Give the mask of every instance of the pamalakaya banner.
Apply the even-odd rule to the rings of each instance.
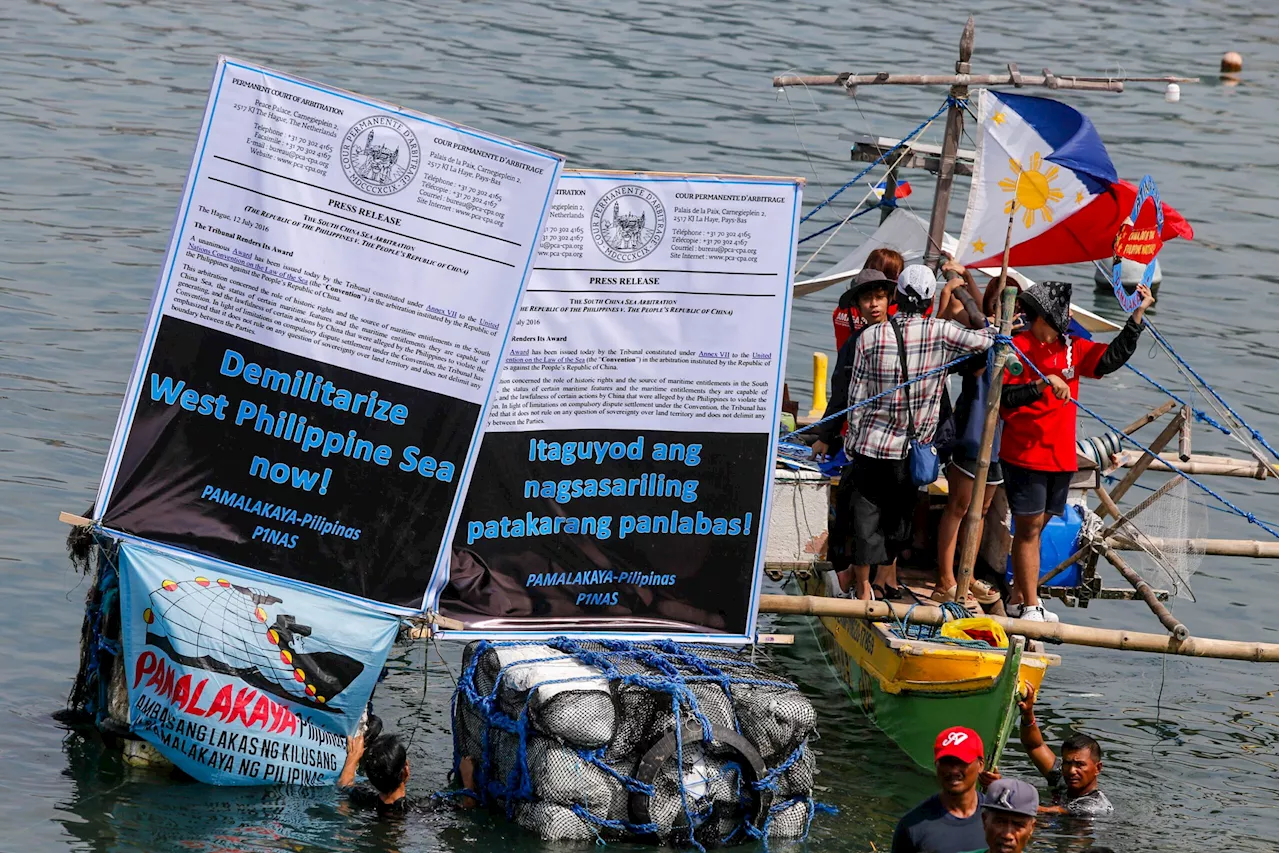
[[[562,161],[557,155],[377,101],[221,57],[174,229],[102,478],[94,517],[106,527],[382,602],[418,609],[436,563],[444,563],[500,361]]]
[[[562,176],[504,364],[500,387],[454,543],[457,554],[438,609],[483,634],[609,633],[636,636],[707,636],[744,639],[753,636],[786,351],[801,179],[574,172]]]
[[[122,628],[131,728],[197,781],[214,784],[267,784],[326,785],[335,783],[346,758],[346,738],[355,732],[397,633],[397,620],[330,595],[309,591],[287,580],[266,579],[211,560],[122,541],[119,547]]]

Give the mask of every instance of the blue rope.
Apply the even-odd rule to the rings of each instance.
[[[1126,363],[1126,367],[1184,407],[1189,405],[1172,391],[1131,364]],[[1212,427],[1227,435],[1232,435],[1231,430],[1214,419],[1202,410],[1191,407],[1192,412],[1195,419]]]
[[[879,209],[882,205],[875,205],[854,213],[844,219],[831,224],[817,231],[799,239],[796,244],[802,244],[834,229],[850,221],[866,214],[872,211]]]
[[[886,390],[826,417],[784,435],[780,437],[779,441],[785,443],[801,433],[846,415],[850,412],[868,405],[886,396],[932,376],[946,372],[951,368],[969,359],[974,353],[968,353],[937,368],[932,369],[916,377]]]
[[[906,143],[949,108],[953,103],[960,104],[965,102],[949,97],[936,112],[904,137],[891,148],[885,151],[857,175],[835,191],[801,218],[802,224],[812,217],[820,210],[827,206],[846,190],[859,181],[887,157]]]
[[[1258,518],[1253,514],[1238,507],[1221,495],[1178,468],[1169,465],[1170,470],[1224,505],[1237,515],[1260,527],[1277,539],[1280,539],[1280,531],[1268,523]],[[1069,398],[1078,408],[1145,453],[1158,457],[1155,451],[1123,432],[1122,429],[1112,424],[1075,398]],[[1039,377],[1047,382],[1047,378],[1032,361],[1024,358],[1021,362],[1033,370]],[[997,342],[1012,346],[1012,337],[997,334]]]
[[[701,726],[704,740],[712,740],[712,726],[689,686],[699,683],[719,684],[732,704],[734,686],[796,689],[791,681],[728,672],[698,653],[724,655],[721,647],[664,640],[640,644],[619,640],[595,641],[590,649],[569,638],[556,637],[543,644],[601,672],[599,677],[617,687],[634,686],[668,695],[676,725],[676,766],[684,766],[683,720],[690,716]],[[454,791],[449,797],[469,796],[484,803],[503,802],[510,818],[519,802],[533,801],[535,793],[528,761],[531,704],[539,687],[583,680],[581,675],[544,680],[530,687],[517,716],[511,716],[499,707],[498,695],[505,676],[516,667],[564,661],[562,656],[522,659],[500,667],[491,690],[483,694],[476,685],[477,668],[485,652],[495,648],[529,646],[528,640],[477,643],[459,681],[454,703],[455,717],[463,701],[487,723],[479,734],[482,758],[476,767],[475,791]],[[637,824],[598,816],[579,803],[566,807],[596,830],[598,845],[607,843],[600,831],[644,836],[658,833],[658,823]],[[493,761],[491,729],[515,735],[518,741],[515,763],[506,780],[488,779]],[[627,791],[653,795],[656,787],[619,772],[604,761],[608,746],[591,749],[573,748],[580,758],[617,780]],[[829,813],[828,808],[804,795],[770,808],[761,829],[751,825],[749,812],[732,835],[742,832],[762,840],[765,851],[771,818],[784,807],[804,801],[807,810],[806,833],[815,813]],[[680,784],[680,806],[688,825],[688,838],[680,837],[680,842],[704,851],[695,833],[708,815],[710,806],[700,809]],[[778,792],[780,777],[803,757],[804,743],[753,785],[756,790]],[[454,770],[459,770],[462,746],[455,721]],[[649,671],[623,673],[618,664],[625,661],[644,665]],[[731,763],[724,766],[739,772],[737,797],[743,801],[741,768]],[[744,661],[734,661],[735,671],[752,668]]]
[[[1209,383],[1180,355],[1148,319],[1144,318],[1144,323],[1152,332],[1156,339],[1172,357],[1196,379],[1236,420],[1257,441],[1275,458],[1280,459],[1280,454],[1266,439],[1259,431],[1255,429],[1227,403]]]

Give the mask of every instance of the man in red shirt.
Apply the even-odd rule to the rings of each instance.
[[[858,298],[861,291],[856,276],[853,283],[841,296],[832,316],[835,335],[837,353],[843,348],[853,332],[864,328],[871,323],[879,322],[884,318],[871,319],[863,314]],[[863,271],[873,270],[883,273],[883,278],[895,283],[905,264],[903,256],[896,250],[886,247],[881,247],[871,251],[864,262]],[[886,314],[893,316],[897,311],[891,300]]]
[[[1010,616],[1036,621],[1057,621],[1057,617],[1043,607],[1038,596],[1041,533],[1050,516],[1063,516],[1071,478],[1076,469],[1076,410],[1070,399],[1077,398],[1080,377],[1099,379],[1124,365],[1136,349],[1145,310],[1155,301],[1148,287],[1138,286],[1143,299],[1114,340],[1108,345],[1072,338],[1067,333],[1070,320],[1071,283],[1047,281],[1029,288],[1018,297],[1030,326],[1012,339],[1021,360],[1037,369],[1024,371],[1020,377],[1007,376],[1001,400],[1004,423],[999,453],[1005,477],[1005,488],[1015,527],[1012,549],[1015,586],[1006,609]]]

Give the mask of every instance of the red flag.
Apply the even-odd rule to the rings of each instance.
[[[1117,236],[1132,210],[1137,194],[1137,186],[1122,180],[1113,184],[1084,207],[1052,228],[1013,247],[1010,254],[1010,265],[1020,267],[1074,263],[1113,258]],[[1164,227],[1159,235],[1154,234],[1154,209],[1146,206],[1138,219],[1143,222],[1150,214],[1151,243],[1156,240],[1163,242],[1176,238],[1193,239],[1194,230],[1184,217],[1170,205],[1163,203]],[[997,251],[984,259],[968,263],[969,267],[1000,266],[1003,247],[991,246]]]

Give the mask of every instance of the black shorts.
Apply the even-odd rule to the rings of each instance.
[[[952,458],[950,464],[959,470],[961,474],[972,480],[977,466],[977,460],[965,454],[961,451],[956,451]],[[1000,461],[997,459],[990,462],[987,477],[987,485],[1001,485],[1004,481],[1004,474]]]
[[[850,482],[848,511],[849,530],[852,541],[849,557],[852,565],[884,565],[893,561],[911,542],[914,511],[918,491],[912,480],[906,459],[888,460],[855,455],[847,473]]]
[[[1049,472],[1028,469],[1004,462],[1005,490],[1011,512],[1016,516],[1027,516],[1045,514],[1060,516],[1064,514],[1069,488],[1074,472]]]

